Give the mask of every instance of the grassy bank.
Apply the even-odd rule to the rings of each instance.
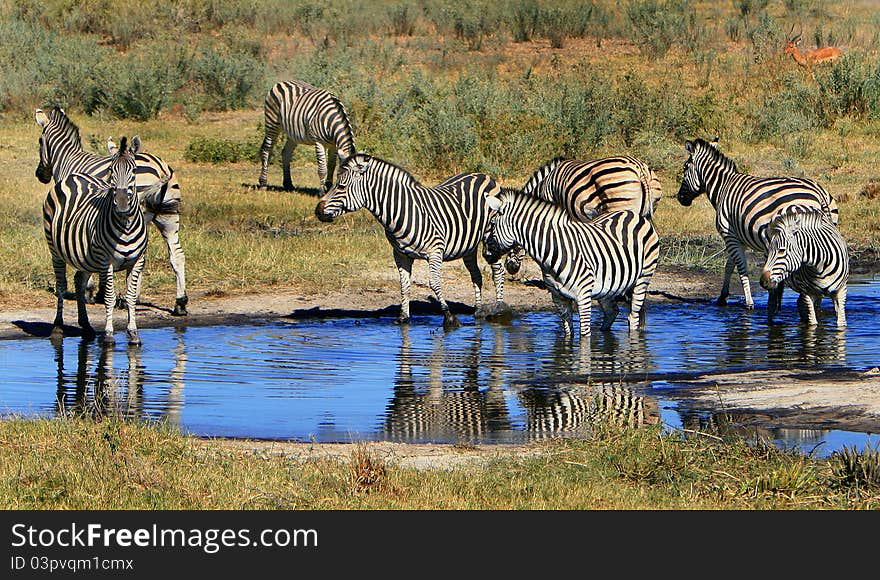
[[[104,420],[9,420],[0,422],[0,507],[10,509],[567,509],[880,509],[880,457],[877,452],[818,459],[764,445],[749,446],[736,436],[728,441],[706,434],[662,434],[655,428],[632,429],[599,425],[590,440],[570,440],[535,444],[528,458],[500,452],[488,460],[445,470],[402,468],[373,450],[368,442],[354,446],[348,457],[303,456],[228,446],[221,441],[203,441],[183,436],[173,429],[110,419]],[[463,446],[456,449],[464,458],[477,451]]]

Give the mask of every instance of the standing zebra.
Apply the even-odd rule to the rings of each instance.
[[[747,310],[754,307],[747,270],[746,247],[763,254],[767,249],[767,230],[774,216],[780,211],[796,206],[815,209],[825,214],[836,225],[839,215],[837,204],[827,191],[813,180],[793,177],[760,177],[738,172],[735,163],[720,152],[714,144],[701,139],[685,142],[689,157],[684,165],[683,176],[677,199],[684,206],[689,206],[697,196],[704,192],[716,211],[716,228],[723,239],[727,255],[724,278],[717,305],[725,305],[729,294],[730,278],[736,265],[742,285]],[[781,283],[771,294],[768,303],[768,314],[777,310],[781,301],[783,287]]]
[[[560,314],[566,340],[572,337],[572,302],[577,305],[581,337],[589,337],[592,299],[597,298],[603,311],[602,330],[609,330],[618,313],[617,297],[631,295],[631,307],[628,319],[631,332],[643,324],[642,309],[647,293],[647,288],[656,268],[659,255],[659,240],[651,221],[635,212],[628,210],[605,213],[589,222],[571,220],[566,210],[552,203],[506,188],[499,196],[487,199],[492,212],[484,244],[484,256],[490,264],[498,261],[502,255],[515,246],[521,246],[541,268],[545,283]]]
[[[521,189],[523,193],[554,203],[566,209],[572,218],[582,221],[590,221],[598,215],[610,211],[631,210],[651,220],[662,195],[662,188],[659,178],[642,160],[629,156],[613,156],[587,161],[556,157],[537,169]],[[519,271],[524,253],[522,248],[514,248],[507,257],[505,265],[509,273],[514,274]]]
[[[114,271],[125,270],[127,281],[125,300],[128,312],[128,333],[130,344],[140,344],[135,318],[135,303],[139,292],[140,276],[146,259],[147,226],[136,192],[136,155],[141,145],[140,139],[134,136],[130,149],[124,136],[106,172],[107,181],[83,173],[72,173],[63,180],[55,183],[43,205],[44,232],[51,254],[56,283],[57,305],[52,336],[57,339],[63,336],[63,303],[67,284],[66,269],[69,263],[76,271],[74,276],[79,324],[85,336],[91,337],[95,334],[89,322],[85,302],[85,285],[91,273],[98,274],[105,292],[104,302],[106,308],[105,341],[114,342],[113,314],[116,303]],[[163,188],[168,181],[159,181],[145,192],[150,195]]]
[[[440,303],[444,317],[444,327],[453,327],[459,324],[443,296],[441,280],[442,262],[462,259],[470,275],[475,294],[475,312],[479,317],[482,304],[481,296],[482,276],[477,260],[477,251],[485,229],[489,212],[485,200],[501,189],[490,176],[479,173],[465,173],[454,176],[433,187],[425,187],[404,169],[381,159],[359,152],[342,164],[336,186],[321,198],[314,211],[320,221],[331,222],[336,216],[363,208],[368,209],[381,224],[392,247],[395,262],[399,271],[401,295],[401,311],[397,322],[406,323],[409,319],[409,294],[412,265],[415,258],[428,260],[430,272],[430,287]],[[503,272],[501,264],[491,266],[496,292],[495,310],[503,305]]]
[[[181,194],[179,184],[172,168],[157,156],[144,152],[138,152],[135,158],[137,166],[135,172],[138,195],[146,221],[154,223],[164,238],[168,250],[170,262],[176,278],[176,299],[172,314],[176,316],[186,315],[188,299],[185,278],[185,256],[179,240]],[[47,184],[54,179],[56,184],[62,182],[73,173],[84,173],[106,180],[112,162],[115,145],[110,140],[107,145],[111,156],[102,156],[87,152],[83,149],[78,128],[59,106],[46,111],[35,109],[35,121],[43,129],[39,140],[40,160],[35,173],[40,182]],[[151,187],[157,183],[164,184],[158,189]]]
[[[318,172],[322,193],[326,192],[333,186],[333,175],[338,156],[340,166],[356,152],[351,124],[342,103],[334,94],[301,81],[294,80],[276,83],[267,94],[264,107],[265,125],[265,135],[260,151],[262,164],[259,180],[259,189],[267,189],[269,156],[282,127],[287,137],[282,153],[283,175],[283,188],[288,191],[293,189],[290,171],[290,163],[295,146],[301,144],[314,144],[317,158]]]
[[[817,316],[822,296],[830,296],[835,309],[838,327],[846,327],[845,306],[849,268],[849,261],[846,243],[836,226],[821,211],[798,211],[796,207],[775,217],[768,229],[768,244],[767,255],[760,280],[761,286],[771,291],[785,282],[799,294],[798,305],[802,320],[811,326],[818,325]],[[768,312],[768,319],[772,320],[774,312]]]

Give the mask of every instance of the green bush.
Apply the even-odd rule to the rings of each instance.
[[[255,138],[248,141],[237,141],[204,137],[196,137],[188,143],[184,152],[184,158],[194,163],[235,163],[241,161],[259,162],[260,143]]]

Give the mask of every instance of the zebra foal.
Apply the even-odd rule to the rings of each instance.
[[[170,263],[176,279],[176,295],[172,315],[183,316],[187,314],[188,295],[186,290],[185,255],[179,239],[181,197],[179,184],[173,169],[159,157],[140,150],[135,157],[136,165],[135,174],[138,197],[147,223],[152,222],[158,229],[166,243]],[[102,156],[85,151],[82,146],[79,129],[60,107],[55,106],[46,111],[35,109],[35,120],[42,130],[39,140],[40,159],[35,174],[40,182],[47,184],[54,180],[56,184],[62,182],[73,173],[86,173],[101,179],[107,178],[116,145],[111,141],[107,144],[110,156]]]
[[[104,301],[106,312],[104,341],[114,342],[113,314],[116,303],[114,271],[126,270],[125,301],[128,313],[128,335],[130,344],[140,344],[135,318],[135,303],[139,293],[140,277],[145,262],[147,241],[147,224],[136,193],[136,154],[141,146],[140,138],[134,137],[130,146],[124,136],[107,170],[107,181],[88,174],[72,173],[51,188],[42,207],[44,232],[51,254],[56,283],[57,305],[52,338],[63,338],[63,302],[67,286],[66,275],[67,265],[73,266],[79,324],[86,338],[96,335],[89,322],[85,301],[85,288],[90,274],[98,274],[105,292]],[[152,194],[164,187],[168,181],[159,181],[146,192]]]
[[[771,291],[784,283],[799,293],[798,308],[802,320],[810,326],[818,325],[817,317],[823,296],[830,296],[835,310],[837,327],[846,327],[845,304],[849,271],[849,261],[846,242],[836,227],[823,212],[790,210],[775,217],[769,227],[767,256],[760,279],[761,286]],[[774,312],[768,312],[768,319],[772,320]]]
[[[684,143],[689,156],[685,163],[681,185],[676,197],[683,206],[690,206],[695,198],[705,192],[716,213],[716,228],[724,241],[727,258],[721,291],[716,303],[721,306],[727,303],[730,279],[735,266],[740,277],[747,309],[754,308],[747,268],[746,247],[763,254],[767,252],[767,234],[769,225],[779,211],[795,207],[809,208],[824,213],[833,224],[838,224],[839,212],[836,202],[823,187],[811,179],[790,177],[761,177],[739,172],[735,163],[720,152],[714,142],[698,139]],[[778,310],[784,285],[780,285],[771,292],[768,303],[768,312]]]
[[[428,260],[430,274],[430,287],[440,303],[446,329],[460,324],[444,298],[441,280],[442,262],[462,259],[471,279],[475,295],[475,315],[480,317],[482,306],[482,274],[477,262],[478,246],[482,239],[489,212],[485,200],[501,189],[490,176],[479,173],[458,174],[433,187],[424,186],[403,168],[363,153],[358,153],[347,160],[341,167],[336,185],[320,199],[315,209],[316,218],[328,223],[342,214],[364,208],[371,212],[383,227],[393,250],[394,260],[400,274],[401,308],[398,323],[409,322],[409,295],[412,266],[415,259]],[[491,266],[496,293],[495,311],[503,307],[503,270],[500,264]]]
[[[577,304],[580,336],[589,338],[592,300],[597,298],[603,313],[602,330],[609,330],[618,314],[617,297],[630,295],[629,331],[636,331],[644,322],[642,310],[650,281],[656,269],[659,256],[659,239],[651,221],[635,212],[627,210],[606,213],[589,222],[571,220],[566,210],[552,203],[506,188],[496,197],[486,200],[493,211],[484,242],[484,256],[490,264],[498,262],[501,256],[516,246],[522,247],[541,268],[544,280],[561,317],[566,339],[572,338],[572,305]]]
[[[290,171],[290,164],[294,148],[300,144],[315,144],[321,192],[325,193],[333,186],[333,176],[338,157],[340,166],[355,153],[355,148],[352,127],[344,107],[338,97],[326,90],[315,87],[302,81],[295,80],[278,82],[268,91],[264,105],[265,134],[260,151],[262,165],[259,177],[259,189],[267,189],[269,157],[274,144],[283,128],[287,139],[282,151],[283,188],[289,191],[293,189]]]
[[[662,187],[659,179],[646,163],[634,157],[622,155],[601,158],[587,161],[557,157],[549,161],[534,171],[521,190],[524,194],[531,195],[563,207],[574,220],[590,221],[600,214],[620,210],[630,210],[651,219],[662,196]],[[519,271],[524,253],[521,248],[514,248],[506,257],[505,266],[510,275]]]

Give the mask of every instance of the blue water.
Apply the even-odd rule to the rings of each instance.
[[[509,324],[480,321],[462,315],[463,327],[444,333],[440,316],[415,316],[409,327],[393,325],[391,318],[281,319],[258,325],[141,329],[142,347],[130,348],[122,338],[113,348],[103,349],[100,342],[68,337],[56,345],[45,337],[0,341],[0,414],[48,417],[73,411],[95,414],[112,412],[170,422],[195,435],[344,442],[360,440],[391,440],[413,442],[521,442],[550,436],[582,434],[596,415],[604,412],[628,423],[661,422],[669,427],[701,429],[713,421],[712,413],[681,396],[682,386],[700,374],[753,369],[795,368],[863,370],[880,364],[880,280],[864,280],[851,283],[847,305],[848,328],[837,332],[831,310],[814,331],[799,325],[793,292],[787,293],[776,326],[765,322],[766,292],[757,292],[757,309],[748,313],[739,303],[723,308],[707,304],[650,301],[646,330],[630,338],[623,309],[611,333],[594,331],[588,356],[563,340],[555,312],[537,311],[515,317]],[[786,424],[784,428],[742,430],[745,438],[759,434],[781,446],[795,446],[822,456],[845,446],[878,445],[877,430],[853,431]]]

